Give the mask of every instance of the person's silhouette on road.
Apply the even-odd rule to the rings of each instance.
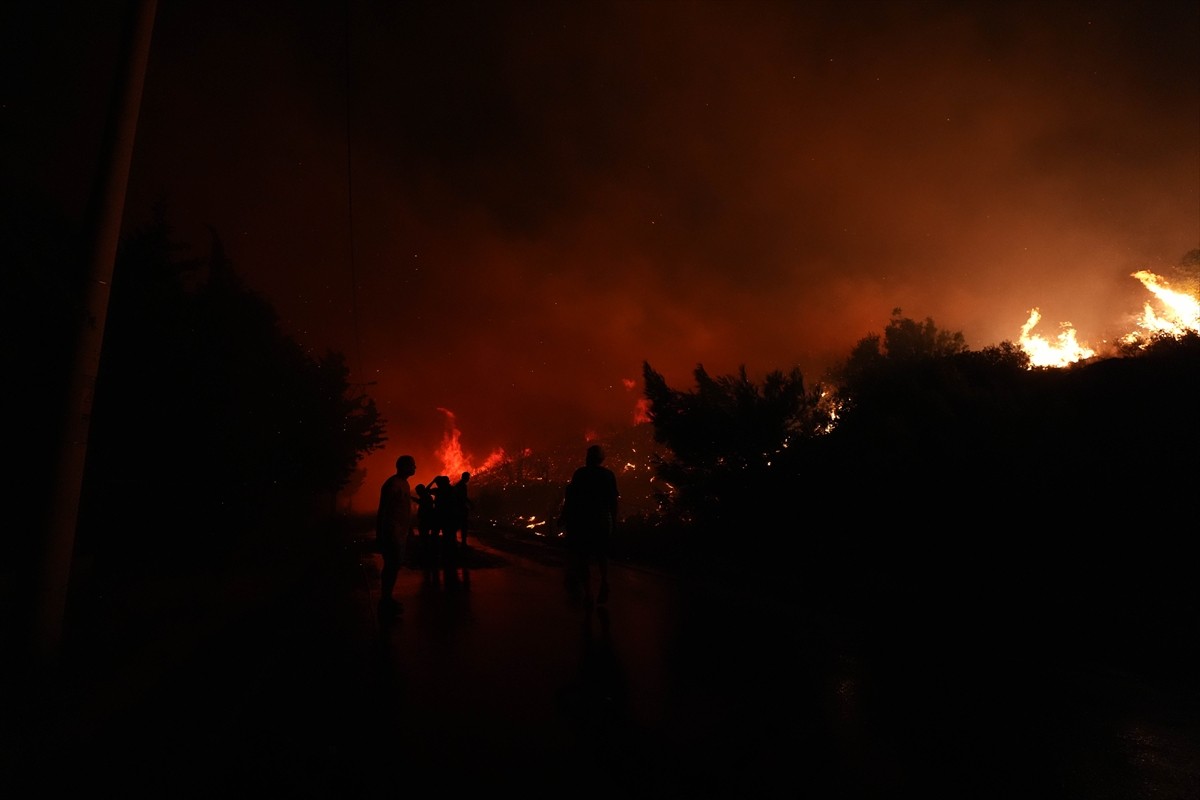
[[[413,524],[412,495],[408,479],[416,472],[415,459],[410,455],[401,455],[396,462],[396,472],[382,484],[376,519],[376,546],[383,560],[380,576],[380,590],[379,613],[381,619],[388,619],[403,610],[402,604],[394,598],[394,590],[403,557],[403,549]]]
[[[437,475],[427,486],[433,498],[433,539],[437,544],[436,549],[440,560],[443,566],[453,563],[455,538],[453,514],[453,487],[447,475]]]
[[[435,523],[434,496],[426,484],[419,484],[415,487],[417,508],[416,512],[417,546],[416,560],[422,567],[427,569],[436,562],[436,543],[432,541]]]
[[[591,584],[591,568],[594,563],[599,579],[599,589],[595,599],[597,603],[606,603],[609,594],[608,573],[608,555],[612,533],[617,519],[619,493],[614,472],[601,465],[606,457],[600,445],[592,445],[587,448],[584,466],[577,468],[566,488],[561,522],[566,533],[566,543],[571,555],[571,578],[581,591],[584,603],[590,607],[592,601]]]
[[[449,514],[451,528],[450,533],[452,546],[456,534],[458,537],[458,543],[465,550],[467,546],[469,517],[472,505],[468,492],[468,484],[471,476],[470,472],[463,471],[459,481],[453,485],[449,499],[450,503]]]

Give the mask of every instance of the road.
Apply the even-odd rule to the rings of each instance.
[[[611,597],[605,609],[586,609],[566,593],[560,551],[530,543],[511,532],[483,530],[462,565],[450,571],[403,570],[397,588],[405,612],[390,624],[376,617],[379,563],[364,532],[348,533],[324,561],[281,590],[182,648],[159,653],[126,676],[124,693],[64,695],[64,706],[44,714],[54,735],[22,750],[11,775],[47,794],[63,790],[183,797],[228,793],[301,797],[377,797],[383,792],[513,790],[526,796],[1054,798],[1200,798],[1200,708],[1194,684],[1149,680],[1102,664],[1050,655],[1038,638],[897,602],[872,617],[839,614],[802,591],[773,595],[731,591],[719,581],[685,579],[628,565],[613,565]]]
[[[397,589],[407,608],[400,623],[380,629],[374,683],[385,685],[399,723],[388,741],[417,768],[432,765],[451,781],[628,796],[819,797],[918,796],[925,797],[1200,798],[1200,723],[1195,696],[1182,686],[1150,684],[1103,667],[1012,649],[1012,636],[994,639],[968,632],[961,623],[944,626],[887,614],[866,625],[806,604],[737,594],[711,581],[698,583],[616,564],[607,611],[591,612],[569,600],[557,556],[508,537],[484,536],[469,566],[449,582],[409,571]],[[374,561],[363,561],[367,587],[373,586]]]

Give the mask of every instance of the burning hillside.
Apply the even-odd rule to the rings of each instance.
[[[1135,347],[1143,347],[1156,337],[1169,336],[1177,338],[1187,333],[1200,333],[1200,301],[1195,286],[1189,291],[1173,290],[1164,278],[1146,269],[1131,274],[1152,294],[1160,306],[1157,310],[1149,299],[1145,302],[1141,314],[1135,317],[1133,329],[1118,338],[1119,345]],[[1031,367],[1061,367],[1094,357],[1097,352],[1093,347],[1079,341],[1077,332],[1069,322],[1061,323],[1059,334],[1052,340],[1031,332],[1041,320],[1040,310],[1034,307],[1022,328],[1018,342],[1030,359]]]

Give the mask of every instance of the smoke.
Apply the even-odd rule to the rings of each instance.
[[[312,350],[338,349],[372,392],[388,424],[387,450],[368,459],[368,486],[380,484],[400,452],[449,474],[488,464],[493,455],[585,441],[637,419],[642,362],[648,361],[672,385],[688,386],[696,364],[723,375],[745,366],[752,377],[797,365],[812,384],[862,336],[883,330],[893,309],[962,333],[973,349],[1017,338],[1034,307],[1048,329],[1068,320],[1084,342],[1120,336],[1142,306],[1144,290],[1128,277],[1141,269],[1159,274],[1200,243],[1200,53],[1194,43],[1200,12],[1193,3],[1110,4],[971,1],[858,5],[828,2],[355,4],[347,33],[345,9],[217,2],[160,7],[130,179],[125,225],[137,225],[164,196],[182,239],[202,243],[213,225],[245,280],[270,298],[285,328]],[[94,151],[97,98],[108,97],[106,28],[63,29],[47,14],[40,37],[32,10],[19,28],[30,32],[29,65],[12,74],[43,75],[48,52],[58,53],[57,84],[19,95],[6,162],[15,173],[61,182],[63,159]],[[71,125],[21,124],[33,120],[75,119]]]

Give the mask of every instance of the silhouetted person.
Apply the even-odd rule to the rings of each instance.
[[[381,593],[379,604],[380,618],[388,618],[402,610],[402,605],[393,596],[396,581],[402,562],[404,545],[413,525],[412,494],[408,479],[416,472],[415,459],[410,455],[401,455],[396,462],[396,472],[382,484],[376,520],[376,543],[383,562],[380,575]]]
[[[576,469],[565,491],[562,520],[574,578],[582,590],[584,602],[591,605],[591,564],[596,564],[600,587],[595,602],[604,603],[608,600],[608,551],[617,516],[619,494],[615,474],[602,465],[605,457],[603,450],[599,445],[590,445],[586,452],[585,465]]]
[[[436,561],[435,543],[433,539],[435,522],[434,496],[428,487],[424,484],[418,484],[415,489],[417,522],[416,526],[418,538],[417,559],[420,564],[427,568]]]
[[[437,543],[437,553],[443,564],[449,564],[453,559],[454,533],[452,487],[449,477],[445,475],[438,475],[430,483],[428,487],[433,497],[433,538]]]
[[[459,543],[464,550],[467,546],[468,530],[470,511],[472,505],[468,493],[468,484],[471,476],[469,472],[464,471],[461,475],[459,482],[453,485],[450,496],[450,506],[449,510],[451,543],[453,545],[456,532],[459,539]]]

